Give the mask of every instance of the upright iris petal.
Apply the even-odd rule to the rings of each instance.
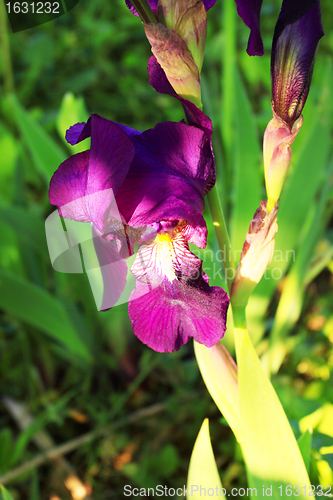
[[[320,39],[323,35],[319,0],[284,0],[281,11],[275,30],[272,48],[271,70],[273,102],[274,112],[291,127],[300,115],[306,101],[309,91],[317,48]]]

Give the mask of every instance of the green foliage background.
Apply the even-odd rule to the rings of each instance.
[[[179,488],[185,484],[192,447],[204,417],[209,417],[213,446],[224,488],[247,486],[240,449],[206,390],[197,367],[191,342],[172,355],[154,353],[140,343],[132,333],[126,304],[104,313],[97,312],[87,277],[82,274],[63,275],[51,269],[43,222],[54,209],[48,202],[48,180],[61,161],[77,151],[64,142],[65,128],[94,112],[138,129],[150,128],[160,121],[183,119],[182,109],[176,100],[156,93],[149,85],[146,67],[150,52],[140,21],[129,13],[123,1],[82,0],[69,14],[36,28],[8,35],[15,93],[11,93],[11,70],[6,58],[6,34],[2,28],[0,124],[0,479],[15,499],[45,500],[55,493],[63,500],[72,498],[63,484],[69,471],[91,486],[93,499],[123,498],[124,484],[147,488],[161,484]],[[295,250],[295,259],[273,263],[288,278],[262,281],[248,306],[250,333],[266,368],[273,373],[272,380],[297,437],[310,425],[314,430],[309,466],[312,485],[332,483],[333,449],[333,400],[332,377],[333,353],[333,245],[331,216],[333,207],[332,165],[332,96],[333,8],[329,0],[322,0],[323,21],[326,34],[319,49],[310,96],[304,111],[304,126],[295,143],[292,168],[281,200],[277,246],[281,251]],[[281,3],[264,0],[262,26],[266,54],[261,58],[249,58],[245,51],[249,31],[236,16],[232,0],[218,1],[208,14],[208,39],[202,79],[204,109],[213,120],[219,189],[235,249],[240,251],[252,214],[265,196],[260,145],[265,127],[271,118],[269,59],[271,39]],[[41,459],[39,466],[8,476],[17,466],[30,464],[48,444],[52,448],[70,442],[65,465]],[[8,402],[23,405],[33,420],[23,431]],[[212,221],[208,212],[209,248],[217,249]],[[226,336],[226,345],[233,351],[232,339]]]

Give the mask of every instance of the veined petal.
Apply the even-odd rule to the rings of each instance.
[[[318,43],[323,34],[319,0],[284,0],[281,11],[275,30],[272,48],[271,70],[274,111],[287,123],[291,125],[297,120],[301,113],[307,98],[310,86]]]
[[[198,342],[208,347],[215,345],[224,335],[226,328],[226,317],[229,300],[228,296],[224,290],[218,287],[210,287],[202,276],[196,280],[176,280],[171,282],[165,278],[159,286],[152,289],[149,285],[137,282],[136,289],[132,292],[129,304],[129,314],[135,335],[145,344],[157,352],[171,352],[178,349],[192,337]]]
[[[210,347],[220,340],[225,333],[226,317],[229,299],[226,293],[218,287],[209,287],[207,276],[202,273],[202,261],[190,251],[183,230],[185,221],[179,221],[174,229],[170,223],[168,231],[157,235],[153,240],[140,248],[131,270],[137,280],[136,289],[132,292],[129,304],[129,313],[134,332],[142,342],[158,352],[171,352],[178,349],[192,337],[198,342]]]
[[[165,278],[171,282],[183,277],[195,279],[199,276],[198,272],[203,262],[191,252],[184,236],[181,231],[172,236],[169,232],[173,233],[173,229],[168,230],[170,231],[158,235],[150,242],[141,246],[137,254],[131,270],[136,279],[143,283],[153,286],[161,283]]]
[[[263,55],[264,51],[263,48],[263,44],[260,31],[260,13],[262,4],[262,0],[236,0],[238,14],[242,18],[244,22],[251,30],[247,48],[247,52],[250,56],[259,55]]]

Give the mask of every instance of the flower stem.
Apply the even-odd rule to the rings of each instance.
[[[131,0],[131,2],[135,8],[139,15],[143,23],[157,23],[157,20],[148,3],[147,0]]]
[[[4,83],[4,89],[6,94],[10,94],[14,93],[14,81],[11,60],[9,44],[8,29],[8,25],[7,14],[4,2],[0,2],[0,42],[1,52],[2,68]]]
[[[220,250],[226,278],[227,285],[230,293],[232,282],[234,277],[235,267],[233,259],[231,245],[227,229],[222,207],[219,195],[216,186],[214,186],[207,196],[209,205],[213,220],[215,230]]]
[[[226,167],[230,173],[232,158],[233,134],[234,99],[235,75],[236,47],[236,10],[234,0],[225,0],[223,4],[223,16],[222,23],[225,42],[222,54],[222,65],[223,69],[222,86],[222,95],[223,101],[221,121],[221,127],[225,151]]]

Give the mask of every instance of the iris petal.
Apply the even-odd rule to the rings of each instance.
[[[323,35],[319,0],[284,0],[281,11],[275,30],[272,48],[271,70],[274,111],[286,122],[291,125],[297,120],[301,113],[308,95],[311,81],[317,47],[320,39]]]
[[[257,55],[263,55],[264,51],[263,48],[263,44],[260,31],[260,13],[262,4],[262,0],[236,0],[238,14],[242,18],[244,22],[251,30],[250,35],[248,42],[247,50],[248,54],[252,56]]]
[[[139,226],[148,225],[161,220],[185,219],[195,228],[201,228],[197,238],[202,239],[202,228],[206,226],[202,214],[204,207],[204,193],[209,182],[211,182],[214,170],[210,142],[202,130],[182,123],[167,122],[143,133],[139,136],[133,138],[136,150],[136,154],[125,180],[116,197],[118,207],[129,225]]]

